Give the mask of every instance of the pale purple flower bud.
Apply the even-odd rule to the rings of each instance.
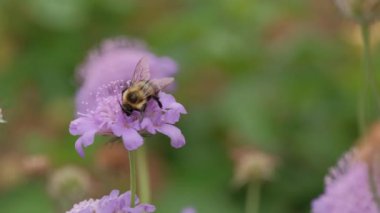
[[[74,200],[83,199],[85,195],[87,195],[91,190],[91,179],[89,174],[84,170],[80,168],[73,166],[65,166],[65,167],[58,169],[52,173],[49,177],[48,184],[48,191],[50,195],[54,198],[58,199],[67,198]],[[70,186],[70,188],[67,187]]]
[[[131,207],[131,203],[130,202],[131,198],[131,194],[129,191],[124,193],[120,195],[118,190],[113,190],[110,194],[103,197],[99,199],[92,199],[86,200],[74,205],[72,209],[66,212],[67,213],[126,213],[150,213],[156,210],[155,206],[148,204],[139,204],[139,200],[136,196],[135,207]]]
[[[194,209],[196,208],[188,207],[186,208],[185,208],[180,212],[183,213],[196,213],[198,212]]]
[[[273,156],[269,154],[250,146],[245,145],[241,145],[233,149],[231,157],[234,162],[234,170],[233,185],[237,187],[241,187],[253,181],[267,181],[272,179],[274,175],[277,163],[277,159]]]

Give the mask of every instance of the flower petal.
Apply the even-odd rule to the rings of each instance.
[[[179,121],[180,117],[180,112],[176,110],[169,110],[164,114],[162,119],[167,123],[169,124],[173,124]]]
[[[109,196],[111,198],[117,198],[119,195],[120,191],[118,190],[112,190]]]
[[[88,117],[79,117],[71,122],[69,127],[69,131],[71,135],[81,135],[88,131],[93,131],[97,130],[97,125],[96,127],[95,121]]]
[[[124,200],[126,205],[126,206],[130,206],[131,202],[130,204],[131,198],[131,193],[132,192],[128,191],[126,192],[121,195],[120,194],[120,198]]]
[[[171,95],[164,92],[159,92],[158,97],[159,95],[160,102],[162,103],[163,107],[167,107],[169,105],[174,102],[176,102],[175,98]]]
[[[75,144],[75,148],[78,154],[82,157],[84,157],[84,152],[81,141],[82,141],[82,140],[81,136],[80,138],[78,138]]]
[[[175,110],[181,114],[187,114],[187,112],[183,105],[177,102],[170,104],[169,107],[170,109],[174,109]]]
[[[123,130],[123,132],[122,137],[125,148],[130,151],[135,150],[140,147],[143,143],[143,139],[139,133],[135,130],[131,128],[127,128]]]
[[[141,123],[141,128],[145,130],[151,134],[155,134],[156,132],[155,128],[154,127],[153,122],[150,120],[152,119],[146,118],[145,117]]]
[[[83,147],[86,147],[92,144],[94,140],[95,132],[96,131],[90,131],[92,132],[87,132],[83,134],[83,135],[78,138],[75,144],[75,146],[76,150],[81,157],[84,157],[84,152]]]
[[[160,92],[159,94],[159,98],[164,108],[175,109],[179,111],[183,114],[186,114],[186,111],[182,104],[178,103],[174,97],[174,96],[171,95],[164,92]]]
[[[127,212],[132,213],[146,213],[144,212],[150,213],[155,211],[156,210],[155,206],[148,204],[141,204],[133,208],[127,208]]]
[[[119,137],[123,134],[124,128],[124,126],[122,124],[118,123],[113,123],[115,124],[111,125],[111,129],[114,135],[118,137]]]
[[[144,211],[150,213],[155,211],[156,210],[155,206],[148,204],[141,204],[140,206],[142,207]]]
[[[168,124],[164,124],[158,128],[157,127],[157,131],[161,132],[163,134],[167,135],[171,140],[171,146],[173,146],[175,148],[180,148],[185,145],[185,139],[183,135],[180,130],[176,127],[172,125]]]

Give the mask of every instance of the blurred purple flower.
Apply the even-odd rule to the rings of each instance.
[[[194,208],[190,207],[186,207],[188,208],[184,208],[181,212],[182,213],[196,213],[197,212]]]
[[[139,112],[135,111],[130,116],[126,116],[122,111],[120,106],[121,100],[121,96],[123,89],[129,86],[129,81],[136,65],[142,56],[152,60],[150,64],[152,78],[167,76],[175,72],[175,63],[167,58],[162,59],[156,57],[150,53],[139,49],[139,51],[134,47],[127,47],[127,41],[121,40],[115,40],[104,44],[101,53],[91,55],[88,64],[82,67],[80,73],[84,83],[77,96],[78,116],[70,125],[70,134],[80,136],[75,145],[77,152],[82,156],[84,156],[83,148],[92,144],[96,134],[119,136],[127,150],[135,150],[143,144],[143,139],[141,134],[155,134],[159,132],[168,136],[171,140],[171,145],[176,148],[182,147],[185,143],[185,139],[180,130],[172,124],[178,122],[181,114],[185,114],[186,110],[181,104],[177,103],[174,97],[161,91],[158,96],[162,104],[162,108],[153,100],[149,101],[143,115]]]
[[[355,213],[363,212],[368,213],[377,213],[378,211],[371,189],[368,173],[368,166],[366,163],[355,160],[351,157],[351,153],[349,153],[339,162],[337,168],[332,169],[330,173],[326,178],[326,186],[325,193],[312,202],[312,213],[348,213],[350,212]],[[380,183],[377,180],[376,183]]]
[[[138,198],[136,198],[135,207],[130,207],[131,205],[130,200],[131,194],[129,191],[124,193],[120,195],[118,190],[114,190],[108,195],[104,196],[101,198],[96,200],[92,199],[86,200],[74,205],[72,209],[65,213],[116,213],[114,212],[123,213],[145,213],[145,212],[149,213],[156,211],[155,206],[148,204],[139,204]]]

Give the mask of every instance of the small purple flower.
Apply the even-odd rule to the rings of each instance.
[[[73,135],[80,135],[75,144],[77,152],[82,156],[84,156],[83,148],[92,144],[96,134],[117,136],[121,138],[126,149],[129,150],[135,150],[143,144],[143,139],[142,134],[155,134],[159,132],[168,136],[171,140],[171,145],[176,148],[182,147],[185,143],[185,139],[181,132],[174,124],[179,121],[180,115],[186,113],[185,108],[170,95],[160,91],[158,97],[163,106],[161,108],[153,99],[148,102],[144,113],[134,111],[129,117],[123,112],[120,105],[122,96],[122,91],[130,86],[132,74],[140,56],[149,57],[153,58],[153,62],[149,63],[151,70],[150,74],[152,78],[166,76],[174,72],[162,72],[164,68],[173,68],[170,59],[160,59],[147,52],[134,53],[135,49],[129,49],[123,46],[118,49],[118,45],[106,44],[103,52],[90,56],[89,65],[83,67],[81,71],[84,83],[77,97],[78,111],[78,117],[70,123],[70,133]],[[112,62],[108,67],[96,60],[105,60],[101,53],[106,54],[104,57],[109,61],[114,62],[119,66],[111,66]],[[120,61],[114,61],[120,57]],[[121,59],[119,54],[123,55]],[[102,68],[100,68],[94,65],[98,65]],[[115,58],[107,58],[113,56]]]
[[[339,213],[348,212],[357,213],[355,212],[377,213],[378,211],[371,189],[368,173],[368,167],[367,163],[355,160],[350,156],[346,155],[338,164],[337,168],[331,170],[330,174],[326,178],[326,186],[325,193],[312,202],[312,213]],[[378,181],[376,179],[377,187],[379,187]]]
[[[188,208],[184,208],[181,212],[182,213],[197,213],[197,212],[194,208],[190,207],[186,207]]]
[[[150,213],[156,210],[155,206],[148,204],[139,204],[139,200],[136,196],[135,207],[132,208],[130,202],[131,194],[129,191],[124,193],[120,195],[118,190],[113,190],[110,194],[103,197],[99,199],[92,199],[86,200],[74,205],[72,209],[66,212],[67,213],[125,213],[146,213],[144,212]]]

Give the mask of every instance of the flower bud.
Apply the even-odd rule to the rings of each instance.
[[[74,203],[83,199],[91,194],[91,190],[93,190],[92,181],[90,175],[84,170],[80,168],[73,166],[67,166],[57,170],[49,177],[48,186],[48,191],[51,196],[57,201],[58,207],[60,210],[67,209]]]
[[[258,150],[248,147],[241,147],[233,150],[232,156],[235,166],[234,177],[233,181],[234,185],[239,187],[252,181],[257,180],[263,181],[264,180],[270,180],[273,176],[276,164],[276,161],[274,157]]]
[[[335,3],[338,8],[344,15],[357,21],[357,22],[364,23],[370,23],[380,19],[380,0],[334,0]]]
[[[43,176],[47,174],[51,167],[49,158],[47,156],[41,155],[31,155],[33,156],[28,156],[23,159],[22,162],[22,166],[25,174],[31,177],[36,177]]]
[[[197,212],[195,208],[189,207],[184,208],[181,212],[182,213],[196,213]]]
[[[6,123],[6,122],[3,118],[2,110],[0,107],[0,123]]]

